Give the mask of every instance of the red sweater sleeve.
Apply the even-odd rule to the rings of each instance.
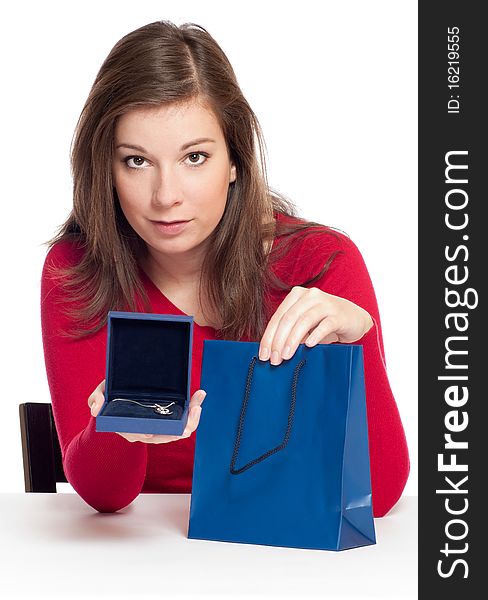
[[[380,318],[376,297],[368,271],[362,256],[354,243],[348,238],[341,234],[336,238],[328,234],[321,233],[319,238],[310,235],[310,241],[303,243],[299,258],[295,264],[294,279],[307,278],[319,272],[332,251],[339,250],[325,275],[312,285],[328,293],[345,298],[364,308],[373,317],[374,325],[357,343],[363,346],[372,489],[373,507],[374,517],[384,516],[400,498],[409,474],[409,459],[406,439],[399,413],[388,379],[385,360]]]
[[[87,402],[89,396],[105,377],[106,326],[95,334],[83,339],[63,338],[60,331],[65,331],[69,321],[63,314],[59,305],[62,295],[58,280],[48,270],[48,265],[65,266],[77,260],[77,253],[69,242],[61,242],[52,247],[46,256],[41,281],[41,324],[46,370],[51,396],[54,418],[62,452],[64,470],[68,481],[85,502],[100,512],[113,512],[130,504],[141,491],[145,477],[147,458],[147,449],[145,444],[139,442],[131,443],[115,433],[95,431],[95,419],[91,415]]]

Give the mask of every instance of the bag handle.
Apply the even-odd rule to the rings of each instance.
[[[291,388],[291,397],[290,408],[288,418],[288,425],[282,443],[258,457],[252,460],[240,469],[234,469],[240,447],[242,430],[243,430],[245,416],[249,399],[252,379],[255,365],[259,357],[254,356],[250,363],[247,377],[245,394],[241,410],[238,429],[234,446],[234,450],[230,466],[230,473],[236,475],[243,472],[286,447],[289,439],[293,422],[296,399],[296,389],[298,381],[298,376],[302,367],[306,364],[306,359],[302,359],[295,368]]]

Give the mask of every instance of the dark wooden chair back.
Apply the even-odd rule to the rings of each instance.
[[[57,493],[56,482],[67,482],[63,468],[61,450],[53,416],[51,403],[28,403],[19,404],[19,411],[22,447],[25,488],[25,492],[46,492]]]

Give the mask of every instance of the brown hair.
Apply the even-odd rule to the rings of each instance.
[[[100,68],[76,126],[71,149],[71,168],[73,180],[73,207],[69,216],[53,238],[45,243],[50,247],[62,240],[69,240],[84,251],[79,264],[56,270],[65,291],[66,312],[77,324],[68,335],[82,337],[94,333],[105,325],[108,310],[137,310],[135,296],[139,293],[147,311],[151,307],[139,276],[137,258],[147,251],[145,243],[128,223],[122,211],[113,185],[111,168],[115,125],[118,117],[134,108],[198,100],[211,109],[218,120],[228,147],[230,159],[236,166],[237,180],[230,183],[225,211],[221,220],[211,235],[201,274],[199,295],[220,317],[222,325],[217,334],[223,339],[260,338],[266,326],[265,289],[292,289],[274,275],[270,266],[287,252],[289,243],[302,238],[293,234],[301,231],[305,236],[317,227],[334,234],[333,230],[319,223],[303,220],[293,223],[272,219],[275,212],[295,217],[297,213],[292,201],[268,187],[264,152],[264,138],[257,118],[241,92],[231,65],[222,50],[206,29],[191,22],[178,26],[168,21],[159,21],[144,26],[128,34],[117,42]],[[264,245],[276,236],[288,242],[275,245],[270,255],[266,256]],[[324,274],[333,258],[334,253],[315,277],[298,285],[310,285]],[[79,308],[69,310],[69,299],[79,304]],[[257,157],[256,139],[259,146],[260,162]]]

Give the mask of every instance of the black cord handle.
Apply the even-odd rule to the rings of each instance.
[[[288,423],[284,438],[281,444],[263,454],[257,458],[253,459],[240,469],[234,469],[240,447],[242,430],[243,430],[245,416],[249,399],[252,379],[255,365],[258,359],[255,355],[251,361],[248,371],[245,394],[241,410],[238,429],[234,446],[234,450],[230,466],[230,473],[236,475],[243,472],[286,447],[289,439],[293,422],[296,399],[296,390],[299,372],[306,362],[303,358],[295,368],[291,387],[292,389],[290,407],[288,418]]]

